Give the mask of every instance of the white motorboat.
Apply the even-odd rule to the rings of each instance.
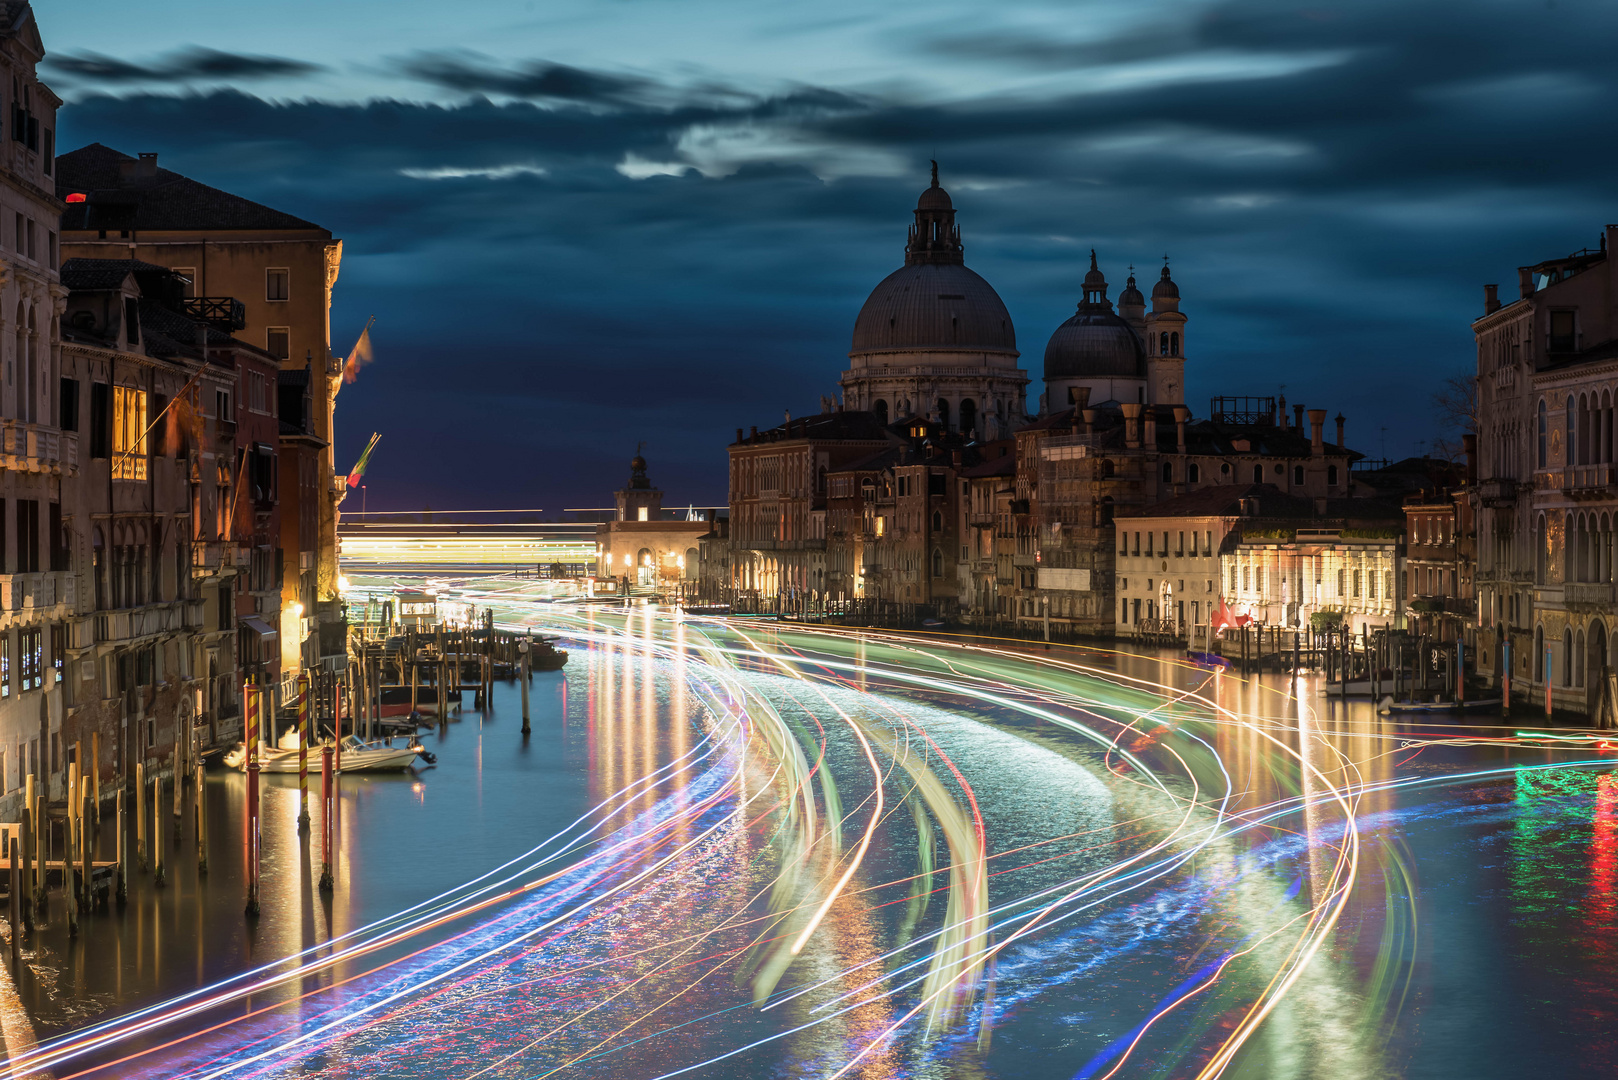
[[[396,747],[382,743],[368,743],[352,735],[343,738],[339,772],[359,772],[403,771],[412,767],[421,751],[417,745]],[[298,733],[292,730],[283,735],[276,747],[261,747],[259,751],[260,773],[295,773],[299,772]],[[247,758],[244,744],[237,744],[223,758],[225,766],[246,772]],[[331,743],[311,745],[306,762],[311,773],[320,774],[322,749]]]

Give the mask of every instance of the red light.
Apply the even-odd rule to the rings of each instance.
[[[85,194],[81,193],[69,193],[65,201],[70,204],[75,203],[83,203],[87,200]]]

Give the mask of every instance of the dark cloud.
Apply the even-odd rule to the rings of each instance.
[[[194,46],[173,51],[147,64],[139,64],[90,52],[48,57],[47,65],[77,82],[106,85],[250,80],[308,75],[325,69],[319,65],[283,57],[241,54]]]
[[[501,67],[490,57],[467,51],[434,51],[417,53],[400,62],[399,71],[407,77],[451,90],[527,99],[540,99],[597,104],[619,104],[638,97],[651,87],[651,82],[642,78],[596,72],[541,60],[532,61],[513,67]]]
[[[375,312],[378,361],[341,397],[339,457],[350,460],[373,429],[386,435],[372,478],[380,506],[462,505],[516,497],[598,506],[622,479],[628,448],[644,437],[657,482],[678,502],[724,499],[723,447],[736,430],[813,409],[844,369],[852,319],[871,287],[898,264],[912,205],[934,155],[960,212],[968,260],[1006,299],[1035,382],[1047,334],[1071,311],[1093,245],[1116,295],[1131,261],[1146,285],[1168,251],[1184,298],[1192,407],[1214,394],[1273,393],[1346,413],[1350,441],[1371,454],[1413,452],[1432,435],[1428,392],[1474,355],[1468,322],[1481,311],[1481,283],[1513,280],[1513,267],[1585,245],[1615,212],[1610,178],[1618,168],[1613,68],[1596,44],[1618,38],[1618,8],[1564,5],[1525,16],[1507,4],[1478,7],[1463,20],[1437,0],[1298,9],[1286,4],[1231,0],[1165,32],[1070,45],[986,34],[974,43],[933,37],[925,55],[961,64],[1033,66],[1049,80],[1045,90],[942,101],[801,87],[776,93],[672,84],[548,65],[493,66],[464,54],[418,54],[412,76],[479,96],[460,103],[269,101],[242,94],[94,96],[62,112],[62,141],[161,150],[166,165],[329,226],[346,241],[332,324],[339,350]]]

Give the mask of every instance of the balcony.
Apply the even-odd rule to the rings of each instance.
[[[100,643],[120,643],[187,629],[188,608],[201,601],[168,604],[99,613],[94,616],[96,641]]]
[[[0,575],[0,610],[13,613],[54,608],[58,604],[74,605],[76,597],[76,579],[69,573],[38,572],[20,574]]]
[[[4,454],[4,466],[9,469],[37,473],[60,473],[62,436],[59,431],[17,420],[6,420],[0,435],[0,454]]]
[[[1614,583],[1568,582],[1564,587],[1564,601],[1568,608],[1586,608],[1602,611],[1610,610],[1614,603]]]
[[[191,319],[208,323],[228,333],[232,333],[246,328],[245,304],[232,297],[189,297],[182,300],[182,310]]]
[[[1570,497],[1577,499],[1605,498],[1610,496],[1618,479],[1615,475],[1615,466],[1611,464],[1570,466],[1562,471],[1562,490]]]
[[[1503,477],[1483,480],[1479,482],[1477,490],[1480,501],[1485,507],[1504,508],[1513,506],[1517,498],[1517,481],[1513,478]]]
[[[216,442],[223,444],[234,445],[237,437],[237,425],[235,421],[216,417],[214,421],[214,431]]]
[[[233,566],[235,544],[221,541],[203,541],[192,544],[192,578],[209,578],[219,575],[223,569]]]

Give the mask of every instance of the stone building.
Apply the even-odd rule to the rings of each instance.
[[[0,602],[0,792],[8,820],[18,820],[17,802],[28,774],[44,781],[65,767],[66,750],[61,739],[66,697],[60,681],[73,632],[84,632],[71,621],[79,604],[63,541],[63,499],[83,463],[78,433],[62,431],[60,319],[66,294],[60,283],[57,220],[61,207],[51,195],[56,114],[61,101],[36,75],[45,52],[29,3],[5,4],[0,25],[0,224],[0,349],[5,375],[0,384]]]
[[[597,578],[615,580],[626,587],[669,588],[697,580],[701,563],[699,540],[712,529],[710,520],[670,520],[662,510],[662,491],[653,486],[647,474],[647,461],[638,452],[631,462],[631,476],[625,488],[615,493],[616,519],[599,524],[596,530]]]
[[[315,505],[297,508],[299,527],[279,540],[301,545],[282,552],[282,605],[292,621],[280,627],[280,661],[290,673],[321,655],[306,599],[313,596],[320,620],[337,619],[336,523],[341,491],[332,456],[334,406],[342,381],[341,361],[331,354],[329,314],[343,243],[318,225],[209,186],[159,166],[155,152],[132,157],[97,142],[58,157],[54,187],[66,206],[61,218],[63,257],[136,259],[168,267],[188,280],[186,308],[192,316],[217,322],[237,339],[276,358],[284,369],[305,374],[309,399],[296,445],[287,447],[295,458],[314,453],[318,477],[312,489],[299,482],[288,489],[301,498],[313,491]],[[309,550],[302,522],[313,515],[315,546]]]
[[[810,602],[827,595],[827,475],[900,443],[900,438],[872,412],[835,410],[794,420],[762,432],[755,427],[745,436],[740,428],[729,450],[730,592],[739,602],[769,606]]]
[[[920,194],[905,251],[904,265],[877,284],[856,318],[850,352],[850,366],[841,379],[845,409],[872,412],[881,426],[916,416],[933,419],[951,432],[972,433],[985,440],[1003,437],[1025,420],[1027,374],[1017,367],[1018,354],[1012,320],[995,289],[964,264],[964,250],[951,198],[939,184],[935,162],[931,185]]]
[[[961,610],[973,614],[978,623],[992,623],[1009,619],[1014,595],[1016,539],[1013,505],[1016,495],[1016,440],[1009,439],[983,445],[980,452],[984,460],[959,472],[958,531],[961,543],[961,555],[957,571]]]
[[[1412,630],[1440,641],[1465,641],[1469,646],[1475,641],[1476,607],[1474,575],[1476,562],[1474,508],[1465,486],[1430,488],[1406,497],[1403,508],[1405,515],[1407,592]]]
[[[1607,225],[1597,246],[1518,269],[1518,298],[1503,305],[1496,285],[1485,285],[1485,313],[1472,324],[1477,345],[1478,481],[1473,491],[1478,537],[1476,578],[1480,669],[1498,677],[1509,641],[1513,686],[1537,692],[1549,682],[1558,705],[1582,712],[1594,711],[1605,675],[1615,664],[1614,531],[1618,516],[1618,479],[1615,475],[1614,406],[1618,390],[1618,280],[1609,251],[1618,240],[1618,225]]]
[[[1353,492],[1351,468],[1360,455],[1344,446],[1344,422],[1339,416],[1335,443],[1325,440],[1325,410],[1309,410],[1306,432],[1302,405],[1289,422],[1283,404],[1272,398],[1215,398],[1210,419],[1193,421],[1186,406],[1169,406],[1166,418],[1156,406],[1136,403],[1089,405],[1087,384],[1076,391],[1081,407],[1050,414],[1017,433],[1018,496],[1013,505],[1017,543],[1014,611],[1030,628],[1047,617],[1061,634],[1112,635],[1118,619],[1115,519],[1120,512],[1148,507],[1208,487],[1242,483],[1270,485],[1280,492],[1311,498],[1345,498]]]

